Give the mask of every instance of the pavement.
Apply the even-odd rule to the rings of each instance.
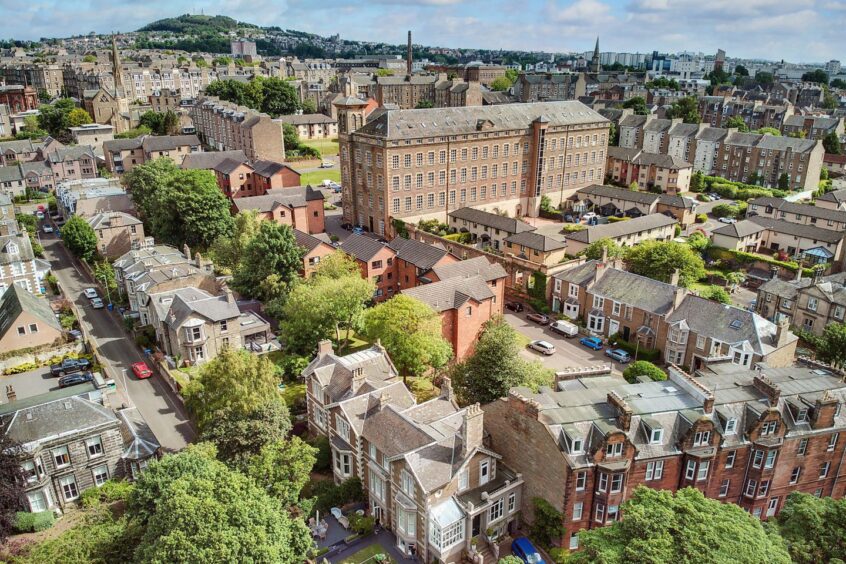
[[[17,374],[0,376],[0,384],[5,390],[5,386],[12,385],[16,393],[17,399],[23,399],[57,390],[59,389],[58,382],[59,378],[51,375],[49,366],[45,366],[33,370]]]
[[[103,361],[108,376],[114,379],[118,395],[124,403],[137,407],[165,451],[179,451],[196,438],[196,433],[184,408],[174,392],[157,375],[145,380],[138,380],[131,372],[131,364],[146,360],[140,350],[124,331],[123,325],[116,313],[111,313],[104,309],[96,310],[91,307],[88,300],[82,295],[83,289],[93,285],[86,274],[77,267],[62,243],[55,236],[42,234],[41,241],[45,251],[45,258],[51,262],[53,272],[66,294],[78,307],[81,313],[80,321],[92,337]]]
[[[548,326],[544,326],[528,321],[525,316],[527,312],[516,313],[508,311],[504,314],[507,322],[516,330],[531,340],[544,340],[556,346],[556,352],[552,355],[544,355],[528,348],[521,351],[521,355],[528,360],[539,360],[545,367],[558,371],[573,367],[586,367],[612,363],[612,374],[621,374],[625,366],[613,361],[604,355],[604,351],[594,351],[580,344],[578,338],[566,338],[562,335],[552,332]]]

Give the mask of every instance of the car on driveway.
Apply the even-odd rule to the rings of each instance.
[[[98,297],[91,300],[91,306],[95,309],[102,309],[104,306],[103,300]]]
[[[53,233],[54,231],[53,227],[50,225],[46,224],[44,225],[43,225],[42,229],[45,234],[48,233]]]
[[[714,192],[712,192],[707,194],[712,200],[717,201],[715,200],[720,200],[721,198],[719,194]]]
[[[364,228],[360,226],[357,226],[352,228],[352,233],[358,235],[363,235],[365,231],[364,232]]]
[[[99,297],[97,292],[96,289],[92,288],[86,288],[83,293],[86,298],[90,299],[94,299]]]
[[[328,168],[332,168],[335,166],[333,162],[329,161],[324,161],[320,164],[319,168],[323,168],[324,169]]]
[[[516,302],[506,302],[505,307],[507,309],[514,312],[522,312],[524,308],[522,303]]]
[[[150,369],[145,362],[136,362],[131,365],[132,371],[138,379],[145,379],[151,377],[153,373]]]
[[[538,551],[533,545],[529,539],[521,536],[513,541],[511,547],[513,555],[521,560],[526,564],[545,564],[545,562]]]
[[[90,369],[92,365],[88,359],[82,358],[79,359],[67,358],[60,363],[51,366],[51,374],[54,376],[58,376],[70,374]]]
[[[738,222],[735,218],[727,217],[721,217],[717,220],[720,222],[728,224],[734,224]]]
[[[581,218],[583,221],[588,222],[593,219],[597,218],[597,214],[593,212],[589,212],[582,215]]]
[[[542,340],[536,340],[529,343],[528,347],[532,349],[545,355],[550,355],[555,354],[556,350],[554,345],[546,341]]]
[[[83,372],[62,376],[58,382],[60,388],[64,388],[93,381],[93,376],[91,372]]]
[[[549,316],[539,313],[531,313],[526,316],[528,320],[540,324],[544,325],[549,324],[550,320]]]
[[[601,338],[596,337],[584,337],[579,340],[579,343],[593,350],[597,351],[602,350],[603,347]]]
[[[631,357],[627,351],[620,349],[608,349],[605,351],[605,355],[621,363],[627,363],[631,361]]]

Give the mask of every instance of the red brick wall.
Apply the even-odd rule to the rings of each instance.
[[[335,252],[335,249],[329,245],[321,244],[307,254],[303,258],[303,269],[301,273],[306,278],[311,276],[317,267],[317,264],[311,265],[309,259],[318,258],[322,260],[327,256]]]
[[[362,272],[362,276],[375,282],[378,289],[382,290],[381,296],[375,298],[376,301],[383,301],[393,296],[396,290],[395,268],[394,264],[396,260],[394,251],[388,247],[384,247],[373,257],[367,262],[357,260]],[[381,266],[375,268],[373,265],[381,260]],[[382,278],[381,282],[376,282],[377,278],[380,274]]]
[[[493,313],[493,305],[492,300],[485,300],[481,302],[470,300],[457,309],[446,310],[441,314],[443,335],[452,345],[455,361],[461,361],[473,351],[474,346],[482,327],[491,317]],[[470,313],[466,313],[469,307]]]
[[[309,234],[323,233],[325,230],[325,213],[323,205],[323,200],[313,200],[307,202],[307,215],[308,215],[305,228]]]

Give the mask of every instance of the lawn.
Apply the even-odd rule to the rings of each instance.
[[[321,184],[326,179],[340,183],[340,170],[337,168],[331,168],[329,169],[323,169],[315,171],[302,173],[300,180],[301,186],[310,185],[315,186]]]
[[[288,407],[292,408],[304,400],[306,393],[306,386],[302,383],[286,383],[284,388],[281,394],[283,399]]]
[[[343,355],[351,354],[369,348],[372,344],[362,336],[354,332],[349,337],[349,343],[345,348],[341,349],[343,344],[343,340],[346,336],[342,329],[341,338],[342,342],[338,352]]]
[[[410,390],[414,395],[418,403],[422,403],[435,397],[441,392],[433,384],[431,379],[427,377],[407,377],[407,384]]]
[[[342,561],[342,564],[362,564],[366,562],[374,563],[379,562],[390,563],[394,564],[394,560],[388,555],[387,550],[378,543],[375,543],[355,553]],[[384,555],[384,559],[378,560],[375,558],[378,555]]]
[[[333,156],[339,154],[339,145],[337,139],[314,139],[310,140],[301,140],[301,144],[317,149],[321,154],[323,156]]]

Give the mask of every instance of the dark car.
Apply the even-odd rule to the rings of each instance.
[[[514,540],[511,547],[513,555],[521,560],[526,564],[545,564],[544,560],[528,538],[522,537]]]
[[[64,388],[93,381],[93,376],[91,372],[80,372],[78,373],[70,374],[61,377],[58,382],[60,388]]]
[[[341,224],[341,228],[345,230],[349,231],[353,229],[353,227],[352,223],[347,222]]]
[[[517,312],[522,312],[524,308],[522,303],[517,302],[508,302],[505,304],[505,308],[512,311]]]
[[[90,369],[92,365],[89,360],[82,358],[78,359],[66,358],[60,364],[52,365],[51,368],[51,374],[54,376],[66,375]]]
[[[537,313],[532,313],[527,315],[527,319],[533,322],[544,325],[548,324],[551,321],[548,315]]]
[[[575,223],[576,220],[575,220],[574,216],[570,214],[566,214],[563,219],[564,219],[565,222],[571,223]]]

